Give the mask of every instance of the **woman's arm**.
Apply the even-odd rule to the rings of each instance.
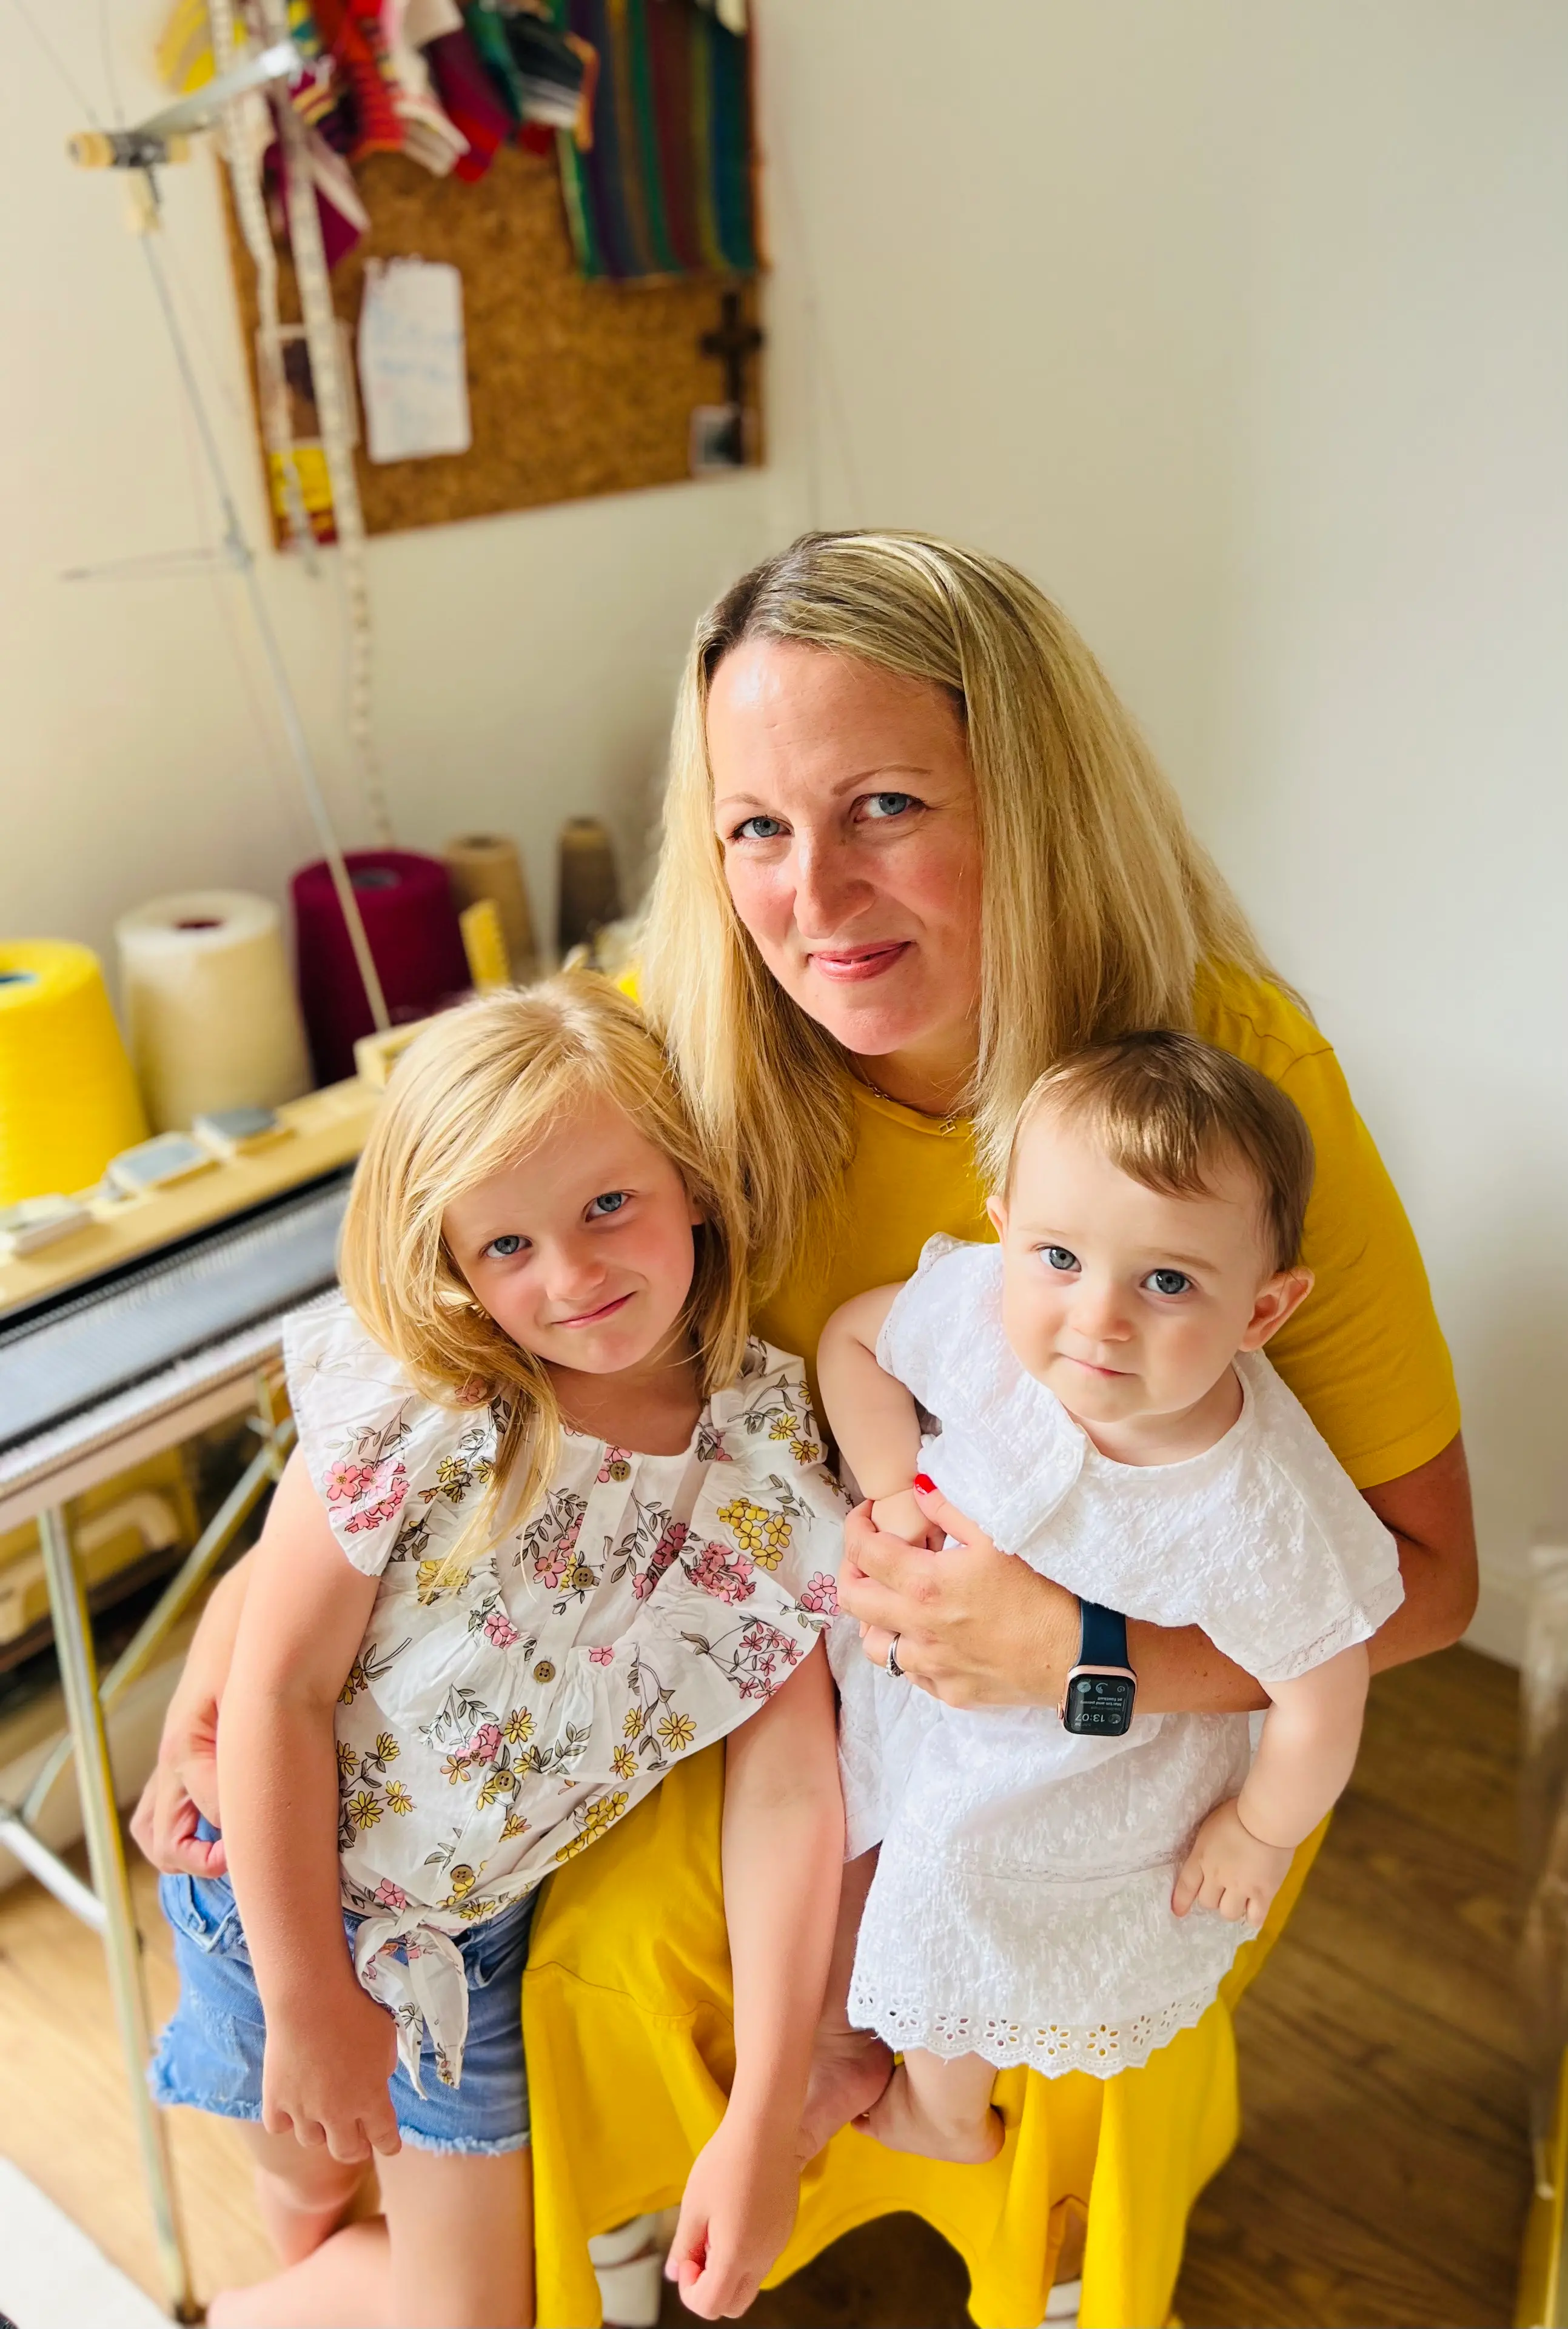
[[[224,1576],[212,1592],[194,1636],[163,1725],[157,1762],[144,1788],[130,1824],[132,1837],[147,1859],[163,1872],[216,1877],[227,1869],[226,1848],[221,1836],[203,1841],[195,1834],[198,1819],[220,1826],[217,1761],[217,1716],[255,1555],[251,1551]]]
[[[1080,1644],[1077,1598],[1006,1553],[939,1496],[921,1495],[921,1507],[959,1542],[933,1559],[873,1528],[864,1507],[848,1515],[838,1591],[841,1608],[866,1626],[865,1655],[881,1664],[893,1635],[900,1636],[899,1664],[923,1688],[958,1706],[1058,1704]],[[1457,1438],[1440,1455],[1407,1476],[1365,1491],[1369,1505],[1396,1538],[1406,1599],[1367,1646],[1374,1673],[1456,1642],[1473,1615],[1477,1590],[1476,1547],[1462,1441]],[[1134,1620],[1129,1626],[1129,1658],[1138,1678],[1138,1707],[1143,1711],[1246,1711],[1268,1705],[1267,1693],[1195,1628],[1165,1629]]]
[[[723,1885],[734,1987],[735,2074],[724,2118],[693,2165],[666,2270],[689,2310],[709,2319],[743,2314],[790,2235],[798,2198],[798,2135],[833,1939],[844,1845],[833,1693],[825,1652],[818,1645],[769,1703],[727,1739],[723,1847]]]
[[[335,1709],[374,1601],[377,1581],[351,1567],[336,1542],[307,1472],[290,1467],[278,1487],[235,1640],[219,1740],[219,1770],[235,1895],[267,2023],[262,2124],[350,2162],[400,2145],[387,2084],[395,2063],[395,2024],[360,1985],[345,1945],[340,1904]]]

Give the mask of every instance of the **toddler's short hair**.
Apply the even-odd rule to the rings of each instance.
[[[1316,1165],[1311,1133],[1295,1104],[1260,1070],[1187,1032],[1157,1030],[1137,1032],[1075,1053],[1042,1074],[1030,1089],[1015,1121],[1007,1150],[1003,1192],[1010,1191],[1019,1140],[1043,1107],[1087,1130],[1114,1164],[1145,1187],[1173,1196],[1208,1193],[1215,1167],[1229,1159],[1238,1162],[1258,1181],[1265,1241],[1276,1271],[1297,1262]]]

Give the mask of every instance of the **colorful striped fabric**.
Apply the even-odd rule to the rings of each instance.
[[[696,0],[553,0],[555,25],[595,48],[600,67],[593,106],[591,146],[585,151],[563,132],[558,141],[568,212],[580,268],[587,278],[627,281],[703,273],[751,274],[759,267],[753,211],[749,44]]]

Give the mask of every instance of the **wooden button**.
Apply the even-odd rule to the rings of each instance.
[[[547,1659],[540,1659],[533,1668],[533,1679],[543,1684],[552,1682],[555,1676],[556,1670],[553,1662]]]

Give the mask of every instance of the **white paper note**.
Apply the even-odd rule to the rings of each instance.
[[[468,452],[471,444],[460,272],[455,266],[408,258],[367,265],[358,330],[359,380],[369,459],[377,463]]]

